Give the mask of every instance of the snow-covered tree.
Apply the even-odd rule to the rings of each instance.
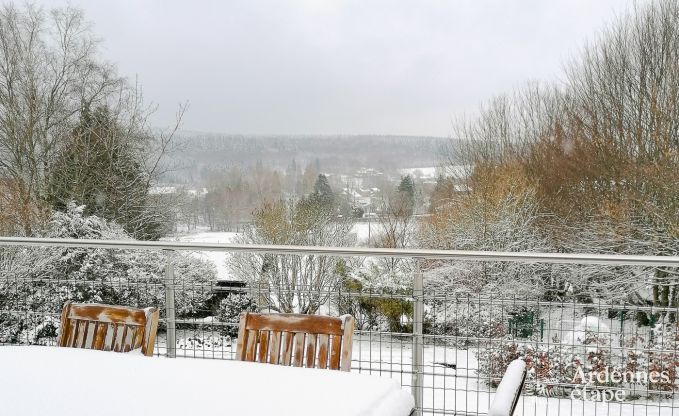
[[[2,153],[0,161],[0,227],[7,233],[29,235],[36,234],[50,218],[53,199],[49,189],[56,178],[61,191],[57,196],[60,210],[72,196],[79,203],[88,204],[91,213],[102,204],[120,205],[120,199],[105,201],[114,191],[100,182],[95,192],[79,192],[79,185],[86,187],[95,179],[107,178],[112,181],[127,167],[119,156],[123,153],[134,156],[136,172],[126,172],[135,176],[134,182],[128,179],[123,190],[128,192],[127,213],[139,211],[139,194],[129,188],[133,183],[136,190],[155,179],[169,167],[160,161],[172,149],[172,138],[184,111],[181,106],[177,114],[178,122],[170,132],[158,133],[147,124],[148,118],[154,108],[144,104],[140,88],[118,74],[115,66],[101,57],[97,39],[82,10],[70,6],[58,8],[39,7],[33,4],[19,5],[9,2],[0,6],[0,92],[0,146]],[[82,147],[74,146],[74,138],[101,136],[96,146],[89,146],[91,159],[98,159],[107,152],[117,160],[112,164],[103,163],[94,165]],[[119,221],[136,237],[156,237],[156,232],[147,236],[136,230],[149,226],[153,217],[148,210],[140,221]],[[95,108],[107,108],[111,129],[84,122]],[[106,219],[121,220],[124,215],[109,216],[112,210],[98,210],[97,214],[107,213]],[[69,168],[68,178],[58,179]],[[110,139],[116,139],[118,145],[115,150]],[[77,160],[73,160],[73,151],[79,154]],[[148,208],[148,201],[142,207]]]
[[[75,201],[86,206],[84,215],[94,215],[117,223],[136,239],[157,239],[162,236],[168,219],[163,214],[163,210],[154,204],[152,197],[149,193],[152,177],[146,170],[143,162],[144,148],[151,139],[143,133],[129,134],[127,128],[115,113],[107,107],[90,108],[86,106],[81,112],[79,123],[66,138],[54,161],[48,181],[47,200],[54,209],[64,209],[68,202]]]
[[[559,268],[565,273],[569,273],[573,291],[581,294],[585,297],[610,302],[616,302],[622,299],[637,304],[652,301],[654,305],[669,307],[679,306],[679,290],[676,283],[679,279],[679,273],[676,268],[660,267],[584,265],[563,265]],[[571,224],[564,224],[560,227],[568,236],[560,239],[564,251],[579,253],[642,255],[662,255],[675,256],[679,254],[679,239],[662,228],[646,222],[643,218],[629,216],[627,211],[625,215],[601,215]]]
[[[489,169],[485,172],[478,171],[474,191],[451,196],[447,204],[441,204],[423,224],[420,230],[419,243],[424,247],[441,249],[518,252],[548,251],[549,246],[539,227],[540,218],[534,192],[522,180],[517,167],[509,167],[502,169]],[[440,289],[501,294],[506,296],[521,295],[538,295],[544,293],[547,285],[553,285],[546,279],[547,265],[504,262],[484,262],[446,261],[429,263],[425,277],[427,286]]]

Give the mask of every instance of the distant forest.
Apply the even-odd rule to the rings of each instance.
[[[343,173],[350,174],[363,166],[386,171],[404,168],[435,166],[440,163],[443,150],[450,146],[450,139],[439,137],[392,136],[372,135],[338,136],[322,135],[286,136],[236,135],[186,132],[182,132],[177,138],[178,149],[170,154],[168,162],[174,167],[164,174],[163,181],[178,183],[200,183],[208,171],[236,167],[246,167],[264,164],[267,168],[284,171],[294,159],[297,165],[315,164],[322,172]]]

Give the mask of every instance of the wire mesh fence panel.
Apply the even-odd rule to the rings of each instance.
[[[528,366],[527,381],[515,415],[674,415],[679,359],[679,308],[643,302],[631,305],[592,301],[559,301],[541,296],[503,296],[498,293],[472,293],[446,290],[426,284],[417,290],[417,267],[411,267],[406,279],[385,278],[379,281],[349,273],[348,258],[326,256],[329,265],[294,259],[283,261],[270,254],[247,254],[262,257],[256,267],[272,268],[247,281],[223,270],[218,280],[204,260],[207,253],[100,248],[18,247],[3,248],[0,272],[0,345],[34,344],[55,346],[61,308],[66,301],[119,304],[136,307],[157,306],[162,311],[155,352],[158,356],[173,352],[178,358],[235,359],[239,317],[245,311],[339,315],[350,314],[355,318],[351,371],[394,379],[417,396],[422,414],[486,414],[494,398],[496,388],[512,359],[522,358]],[[316,280],[318,269],[307,271],[312,276],[303,281],[279,282],[280,273],[293,274],[300,270],[280,270],[284,266],[313,266],[332,271],[329,280]],[[228,255],[220,252],[219,261],[226,262]]]

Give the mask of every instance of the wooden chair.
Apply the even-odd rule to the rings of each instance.
[[[525,361],[518,359],[513,361],[509,364],[505,373],[497,389],[493,400],[489,408],[487,416],[512,416],[516,408],[526,377],[527,371]]]
[[[81,348],[119,352],[126,352],[139,348],[145,356],[152,356],[158,324],[159,312],[156,307],[141,309],[119,306],[96,304],[78,304],[67,302],[64,306],[61,316],[61,326],[58,339],[58,346],[64,347]]]
[[[302,367],[349,371],[351,363],[352,341],[354,325],[354,318],[349,315],[338,317],[296,314],[262,314],[246,312],[241,314],[237,347],[237,360],[248,361]]]

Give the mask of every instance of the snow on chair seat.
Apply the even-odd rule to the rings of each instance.
[[[81,348],[119,352],[127,352],[141,348],[141,352],[147,356],[152,356],[158,324],[159,312],[157,308],[153,307],[142,309],[120,306],[97,304],[78,304],[67,302],[62,310],[60,330],[57,345],[61,347]]]
[[[518,359],[513,361],[509,364],[505,373],[496,391],[495,395],[488,412],[488,416],[511,416],[516,408],[520,394],[526,378],[526,366],[524,360]]]
[[[348,314],[338,317],[298,314],[262,314],[245,312],[241,315],[237,345],[237,359],[243,361],[253,361],[299,367],[328,369],[350,371],[354,318]]]

